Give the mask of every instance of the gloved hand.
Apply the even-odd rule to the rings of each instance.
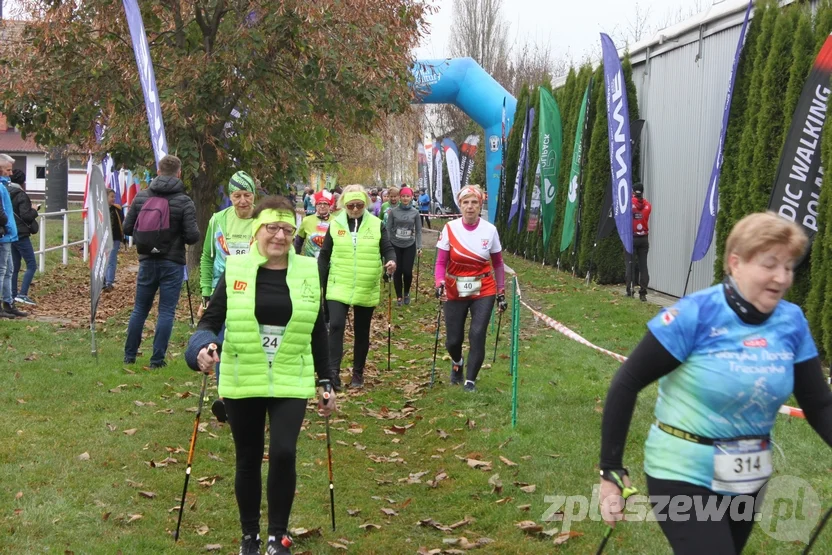
[[[207,308],[211,297],[209,296],[203,296],[202,298],[202,302],[203,308]]]
[[[498,306],[499,311],[502,312],[506,311],[508,307],[508,303],[506,301],[504,292],[502,292],[497,295],[496,299]]]
[[[442,283],[435,288],[435,295],[437,299],[443,299],[445,296],[445,287],[444,283]]]

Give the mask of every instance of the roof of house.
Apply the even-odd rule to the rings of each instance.
[[[44,153],[45,149],[37,145],[33,137],[29,136],[25,140],[18,131],[9,130],[4,132],[0,132],[0,152],[15,153]]]

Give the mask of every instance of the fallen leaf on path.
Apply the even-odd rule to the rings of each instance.
[[[527,520],[516,523],[516,526],[522,531],[528,534],[535,534],[539,533],[543,531],[543,526],[539,525],[534,521],[530,520]]]
[[[132,436],[138,431],[136,428],[131,428],[133,429],[124,430],[123,432],[125,435]]]
[[[296,528],[291,529],[290,533],[293,538],[300,539],[304,539],[321,536],[322,532],[320,527],[314,529]]]
[[[206,525],[201,525],[196,531],[198,535],[202,536],[206,535],[210,531],[208,526]]]
[[[503,485],[500,479],[499,473],[498,473],[491,476],[488,481],[488,484],[492,486],[492,490],[491,493],[495,493],[499,495],[502,491]]]
[[[349,516],[356,516],[361,513],[361,510],[359,509],[347,509],[347,512]]]
[[[569,532],[565,532],[560,534],[555,537],[554,542],[555,545],[560,545],[566,542],[570,539],[574,537],[579,537],[585,534],[570,530]]]
[[[388,508],[381,508],[380,511],[384,514],[389,517],[394,516],[398,516],[398,514],[395,510]]]
[[[448,526],[449,528],[454,529],[464,526],[471,523],[475,520],[473,517],[467,516],[464,519]]]
[[[107,423],[109,424],[106,424],[107,428],[112,432],[116,431],[117,429],[117,427],[115,425],[111,424]]]
[[[505,497],[507,498],[503,498],[496,501],[495,504],[502,505],[507,503],[513,500],[513,498],[511,497]]]
[[[446,439],[451,436],[443,430],[439,429],[436,430],[438,434],[440,439]]]
[[[16,493],[15,498],[17,500],[21,499],[23,496],[24,495],[22,491],[20,491]]]
[[[129,514],[126,523],[131,523],[135,521],[143,518],[143,514]]]
[[[366,530],[379,529],[381,528],[381,526],[376,524],[370,523],[366,523],[359,525],[359,529],[360,528],[366,531]]]
[[[423,519],[418,522],[417,525],[425,527],[432,527],[440,531],[447,532],[453,531],[451,527],[445,526],[438,522],[430,518],[426,519]]]
[[[330,546],[336,549],[347,550],[349,550],[347,546],[337,542],[327,542]]]
[[[518,505],[517,508],[522,511],[529,511],[531,507],[531,505],[530,504],[527,504],[523,505]]]
[[[78,460],[81,461],[86,461],[90,460],[90,456],[88,452],[84,452],[78,456]]]
[[[207,551],[218,551],[222,549],[222,545],[220,544],[208,544],[203,547]]]
[[[534,493],[536,490],[536,485],[530,485],[526,486],[522,486],[518,489],[526,493]]]
[[[148,499],[152,499],[156,497],[156,496],[155,492],[147,491],[140,491],[139,494],[142,497],[144,497]]]
[[[474,469],[480,469],[484,471],[492,471],[492,463],[489,461],[484,461],[476,459],[470,458],[467,461],[468,466]]]
[[[500,456],[499,459],[503,464],[509,467],[513,467],[518,465],[515,463],[503,456]]]

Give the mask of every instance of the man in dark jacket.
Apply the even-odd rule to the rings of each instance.
[[[184,185],[181,179],[181,162],[176,156],[166,155],[158,163],[158,175],[147,189],[138,193],[124,222],[123,235],[134,236],[134,227],[144,204],[152,197],[161,197],[169,201],[170,247],[159,254],[140,254],[134,308],[129,321],[125,346],[124,363],[131,364],[135,362],[145,321],[152,306],[155,293],[159,290],[159,313],[154,335],[153,350],[150,361],[150,368],[160,368],[166,366],[165,357],[183,281],[186,261],[185,245],[191,245],[198,242],[200,235],[197,225],[194,202],[184,193]]]
[[[118,256],[124,237],[123,232],[123,221],[124,219],[122,206],[116,202],[116,192],[112,189],[107,189],[107,196],[109,207],[111,230],[111,234],[113,242],[113,246],[109,254],[105,277],[104,292],[108,293],[113,290],[116,276]]]
[[[30,285],[35,274],[37,264],[30,236],[37,233],[39,229],[37,220],[40,204],[33,206],[29,197],[25,190],[26,174],[18,169],[12,172],[8,189],[11,199],[18,232],[18,240],[12,244],[13,271],[12,276],[12,295],[17,303],[35,306],[36,304],[28,295]],[[18,279],[21,266],[21,261],[25,261],[26,268],[20,288],[18,290]]]

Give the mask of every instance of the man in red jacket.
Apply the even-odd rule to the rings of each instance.
[[[649,275],[647,261],[649,246],[648,236],[649,232],[649,219],[652,209],[651,205],[643,196],[644,187],[642,183],[636,182],[633,186],[632,208],[633,226],[633,255],[627,255],[626,277],[627,285],[627,296],[634,296],[634,284],[639,283],[639,297],[642,302],[646,301],[647,290],[649,282]],[[637,265],[633,267],[634,260]]]

